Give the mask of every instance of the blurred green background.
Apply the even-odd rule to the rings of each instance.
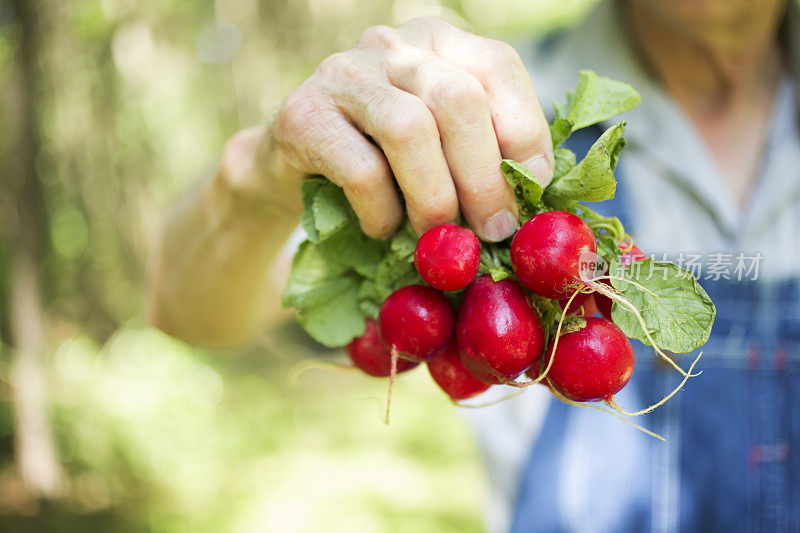
[[[312,369],[293,382],[286,377],[298,363],[311,357],[338,355],[320,351],[290,324],[269,334],[253,348],[236,352],[215,352],[182,344],[145,325],[142,310],[144,273],[148,247],[172,198],[211,168],[225,140],[237,130],[267,120],[283,99],[328,54],[348,48],[368,25],[396,24],[419,15],[439,15],[473,32],[517,40],[532,38],[573,22],[594,0],[0,0],[0,280],[0,531],[313,532],[469,532],[482,530],[481,512],[488,481],[465,423],[421,368],[398,381],[390,427],[383,426],[378,413],[386,394],[386,383],[349,372]]]

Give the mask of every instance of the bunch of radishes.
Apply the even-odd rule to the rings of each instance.
[[[411,285],[398,289],[387,298],[381,307],[377,324],[369,320],[366,333],[348,345],[347,350],[356,366],[373,376],[391,376],[393,364],[399,374],[425,361],[433,379],[452,400],[457,401],[476,396],[496,384],[523,386],[532,382],[521,382],[516,379],[527,371],[532,380],[546,377],[548,385],[562,396],[574,401],[609,400],[628,383],[634,368],[634,352],[629,340],[610,319],[610,300],[599,294],[605,317],[580,318],[597,310],[594,300],[595,293],[581,292],[587,285],[579,270],[580,254],[597,251],[595,236],[586,222],[574,214],[563,211],[547,211],[534,216],[521,227],[511,242],[511,263],[519,282],[510,277],[496,281],[488,274],[479,275],[481,250],[479,241],[469,229],[451,224],[437,226],[424,233],[416,245],[414,262],[419,275],[431,286]],[[544,332],[539,314],[525,289],[537,296],[566,303],[573,294],[579,302],[572,302],[567,331],[544,348],[550,332]],[[444,292],[465,290],[461,294],[457,313]],[[633,247],[625,256],[628,261],[645,258],[638,248]]]
[[[618,219],[593,212],[584,202],[601,202],[614,197],[616,187],[615,168],[625,142],[623,121],[605,129],[579,163],[574,153],[561,144],[576,130],[603,122],[636,106],[641,98],[631,85],[582,70],[575,90],[568,93],[565,104],[555,104],[555,118],[550,128],[556,166],[552,180],[544,189],[530,169],[513,160],[503,160],[500,167],[516,197],[522,225],[513,238],[499,243],[481,243],[468,228],[450,224],[434,227],[418,238],[407,223],[388,241],[372,240],[361,231],[358,219],[342,190],[324,178],[309,178],[301,187],[304,212],[301,221],[308,238],[298,248],[283,298],[284,306],[296,308],[298,322],[314,339],[328,347],[345,347],[356,367],[373,376],[389,376],[389,397],[395,376],[424,362],[436,383],[456,402],[476,396],[495,384],[523,388],[536,383],[547,385],[554,395],[567,402],[603,401],[618,414],[643,414],[674,395],[692,374],[693,364],[686,372],[662,350],[686,354],[708,340],[716,312],[713,303],[691,273],[673,264],[648,258],[635,246]],[[656,405],[631,413],[621,410],[612,397],[629,382],[634,368],[634,353],[628,337],[641,340],[684,377],[682,383]],[[642,275],[638,266],[662,270],[664,278]]]

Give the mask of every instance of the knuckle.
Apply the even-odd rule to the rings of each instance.
[[[219,168],[222,176],[229,177],[240,175],[256,155],[258,145],[262,138],[264,132],[262,128],[249,128],[238,132],[226,142],[220,157]]]
[[[359,219],[362,230],[368,235],[374,238],[380,238],[389,237],[396,229],[400,224],[402,217],[401,211],[397,208],[391,209],[386,209],[385,206],[380,212],[372,215],[367,219],[363,218]]]
[[[462,111],[470,111],[476,108],[488,108],[488,98],[482,85],[475,77],[465,72],[457,72],[446,75],[439,76],[431,88],[431,99],[439,106],[454,107]]]
[[[491,39],[488,39],[489,44],[489,48],[491,52],[492,61],[500,67],[522,67],[522,62],[519,55],[513,46],[503,41]]]
[[[356,197],[362,197],[368,195],[374,188],[373,176],[371,176],[366,170],[358,169],[348,171],[347,179],[345,185],[352,195]]]
[[[515,159],[526,158],[541,152],[546,147],[552,145],[549,128],[544,117],[533,120],[523,120],[524,114],[517,116],[504,116],[502,123],[496,128],[497,138],[502,152]]]
[[[508,157],[520,157],[520,154],[525,154],[532,151],[536,145],[536,141],[538,134],[533,131],[538,128],[531,124],[527,127],[518,121],[505,120],[501,127],[496,128],[498,142],[504,154],[514,154]]]
[[[430,15],[426,16],[422,16],[413,18],[402,24],[403,27],[416,28],[424,28],[432,30],[439,30],[451,27],[451,24],[439,17]]]
[[[496,180],[485,180],[479,185],[474,186],[469,192],[472,202],[478,204],[503,202],[507,199],[508,185],[498,179]]]
[[[315,112],[316,105],[313,98],[302,90],[298,89],[291,93],[286,99],[278,112],[276,119],[276,132],[279,137],[290,141],[301,138],[308,130],[312,122]]]
[[[247,128],[249,129],[240,130],[227,141],[223,149],[223,154],[235,154],[237,155],[243,152],[250,151],[257,143],[260,138],[261,132],[261,128]]]
[[[368,160],[363,158],[359,158],[352,161],[347,171],[346,186],[354,195],[359,196],[369,195],[377,190],[383,183],[388,170],[387,165],[377,160]]]
[[[438,130],[434,119],[427,107],[415,98],[413,100],[407,99],[402,99],[397,103],[391,106],[387,112],[382,126],[384,139],[390,143],[398,145],[408,145],[417,139],[434,135],[438,136]]]
[[[396,46],[400,39],[399,34],[396,30],[388,26],[381,25],[371,27],[364,31],[356,45],[357,48],[383,48],[390,49]]]
[[[348,52],[338,52],[327,57],[320,63],[314,73],[319,76],[330,77],[331,75],[346,74],[359,70],[354,60]]]
[[[413,209],[409,206],[420,224],[427,228],[437,225],[454,221],[457,217],[458,213],[458,203],[455,196],[444,197],[439,195],[424,199],[419,202]]]

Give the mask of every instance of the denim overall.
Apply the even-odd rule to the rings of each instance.
[[[572,531],[601,532],[675,531],[696,532],[753,532],[800,531],[800,399],[800,282],[730,281],[700,281],[716,304],[717,314],[712,334],[697,368],[703,371],[662,407],[634,421],[667,438],[666,444],[635,430],[610,415],[552,401],[540,433],[521,478],[511,531],[515,533]],[[651,348],[634,341],[636,365],[632,381],[616,398],[625,409],[634,410],[654,403],[678,385],[682,376],[659,361]],[[597,206],[601,214],[618,216],[632,235],[623,179],[619,181],[616,198]],[[581,157],[598,133],[584,130],[571,139],[571,148]],[[679,356],[678,363],[686,370],[697,352]],[[618,177],[625,172],[621,165],[617,170]]]

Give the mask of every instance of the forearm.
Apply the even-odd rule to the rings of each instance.
[[[167,220],[151,263],[148,313],[150,322],[170,334],[188,341],[214,345],[240,344],[250,338],[280,310],[280,283],[275,281],[274,268],[284,243],[297,224],[300,210],[299,187],[278,186],[278,174],[284,169],[274,161],[260,134],[252,130],[238,136],[227,146],[214,175],[189,192],[174,209]],[[296,180],[297,176],[289,176],[287,180]]]

